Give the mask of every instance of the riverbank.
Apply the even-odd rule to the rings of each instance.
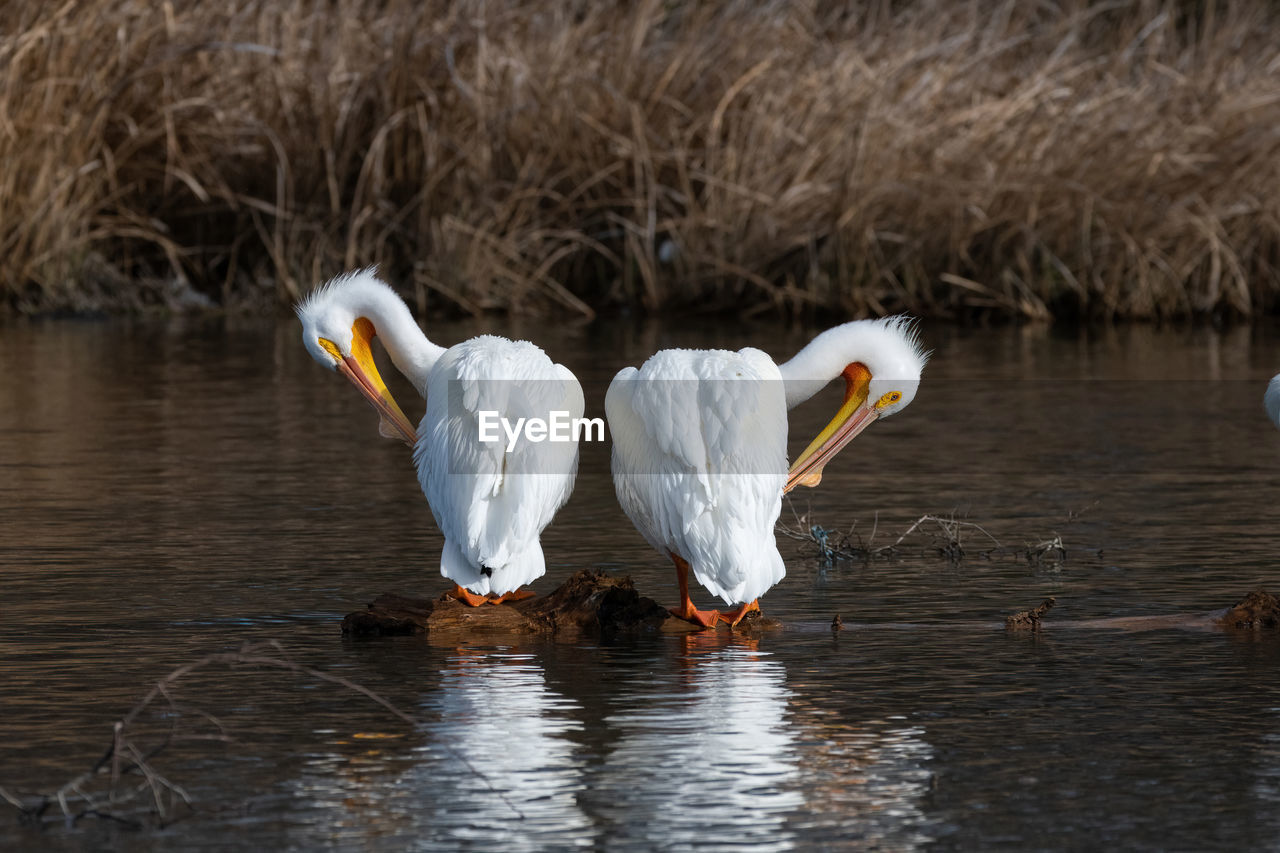
[[[0,36],[0,303],[12,311],[135,311],[153,306],[255,309],[286,304],[337,271],[376,262],[421,311],[589,315],[597,311],[682,309],[853,315],[901,310],[932,316],[1159,318],[1211,314],[1257,316],[1280,306],[1280,96],[1276,13],[1263,2],[1226,3],[1205,11],[1172,2],[963,5],[924,0],[866,12],[828,12],[777,4],[680,4],[440,3],[194,5],[162,14],[131,0],[87,0],[63,5],[14,3],[9,34]]]

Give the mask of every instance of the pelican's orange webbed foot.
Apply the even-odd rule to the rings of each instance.
[[[691,601],[687,600],[682,606],[668,609],[671,615],[695,625],[705,628],[714,628],[721,616],[717,610],[702,611],[695,608]]]
[[[466,605],[473,607],[478,607],[487,602],[489,597],[479,595],[471,592],[460,585],[455,585],[454,589],[445,594],[449,597],[453,598]]]
[[[750,612],[761,612],[757,599],[748,603],[744,603],[734,610],[728,613],[719,614],[719,620],[727,622],[732,626],[737,626],[742,619]]]
[[[536,596],[533,591],[525,589],[517,589],[498,596],[492,594],[486,599],[487,603],[495,605],[510,602],[523,600]]]
[[[677,577],[681,601],[681,606],[668,610],[673,616],[704,628],[711,628],[717,624],[719,617],[718,611],[699,611],[693,604],[689,595],[687,577],[691,567],[684,559],[673,553],[669,553],[677,572]]]

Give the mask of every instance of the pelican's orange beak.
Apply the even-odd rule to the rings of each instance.
[[[376,333],[371,322],[364,318],[358,318],[353,325],[351,355],[345,357],[331,341],[323,338],[319,342],[336,360],[336,369],[352,382],[380,414],[379,434],[388,438],[399,438],[412,448],[416,442],[416,431],[381,378],[374,361],[370,342]]]
[[[868,401],[870,373],[861,363],[848,365],[842,373],[846,380],[846,392],[843,404],[834,417],[792,464],[784,490],[784,495],[799,485],[813,487],[819,484],[824,466],[850,441],[874,421],[880,412]]]

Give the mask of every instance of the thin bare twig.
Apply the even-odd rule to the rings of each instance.
[[[1049,539],[1019,547],[1005,546],[983,525],[956,517],[955,512],[948,516],[922,514],[889,544],[878,546],[873,545],[878,528],[878,512],[874,518],[871,534],[865,542],[857,532],[857,521],[843,534],[809,520],[807,513],[802,517],[793,509],[794,526],[780,523],[776,530],[786,537],[811,544],[816,558],[825,566],[832,566],[839,560],[868,560],[892,557],[901,554],[912,540],[955,564],[968,556],[989,559],[999,556],[1021,557],[1036,565],[1056,565],[1066,561],[1067,549],[1060,535],[1056,533]],[[974,547],[969,534],[977,534],[985,540]],[[1068,521],[1074,520],[1080,514],[1075,513],[1068,515]]]
[[[87,817],[107,819],[138,827],[142,823],[126,809],[138,796],[148,796],[151,811],[162,825],[174,815],[174,806],[180,801],[192,810],[194,800],[184,787],[157,770],[151,761],[175,742],[194,740],[230,741],[226,726],[214,714],[177,704],[173,694],[181,681],[196,671],[212,666],[275,668],[332,684],[361,694],[410,726],[418,727],[421,722],[374,691],[348,679],[288,660],[279,642],[247,643],[237,651],[212,653],[174,669],[156,683],[121,719],[112,724],[112,741],[103,754],[86,772],[79,774],[51,793],[36,795],[34,801],[28,803],[1,787],[0,798],[16,808],[24,819],[40,822],[54,802],[70,824]],[[164,699],[173,718],[161,740],[146,750],[138,743],[132,727],[157,699]],[[444,750],[485,783],[518,817],[524,814],[464,756],[444,743]],[[212,733],[182,731],[179,724],[193,716],[215,727]],[[122,790],[119,781],[136,773],[143,781]],[[100,777],[106,776],[106,792],[94,792],[90,786]]]

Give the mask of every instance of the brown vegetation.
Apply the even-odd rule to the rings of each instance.
[[[901,309],[941,316],[978,310],[1033,317],[1063,312],[1140,317],[1268,310],[1280,292],[1280,48],[1275,14],[1264,0],[1195,4],[1169,0],[952,3],[935,0],[849,4],[492,1],[146,3],[139,0],[13,1],[0,22],[0,301],[17,310],[124,308],[153,303],[283,304],[338,271],[376,261],[421,307],[582,314],[613,305],[856,314]]]

